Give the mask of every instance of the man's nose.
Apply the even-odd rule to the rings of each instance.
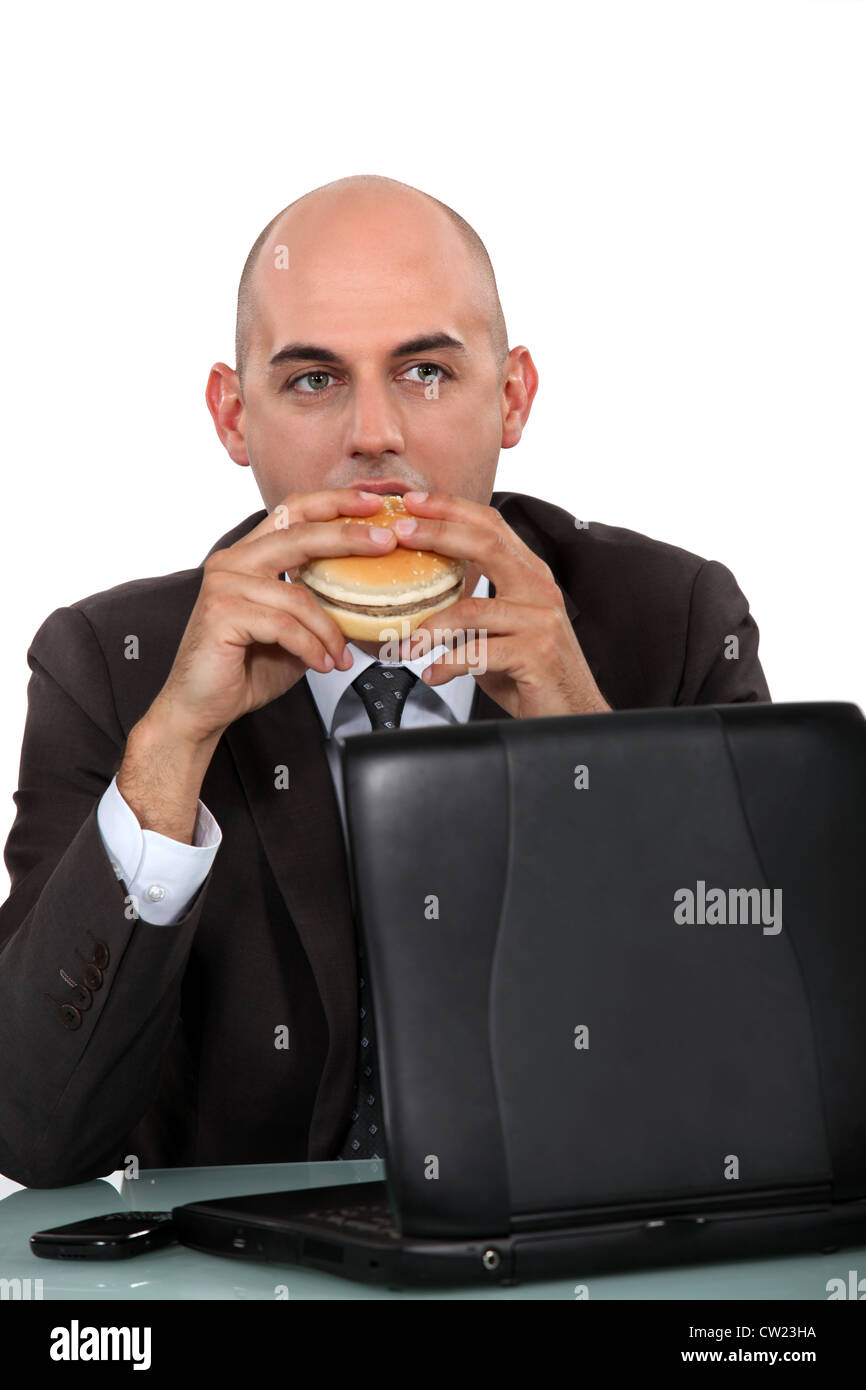
[[[388,452],[402,453],[404,445],[404,425],[400,405],[388,383],[378,380],[359,380],[354,383],[347,427],[348,437],[345,442],[345,453],[349,455],[361,453],[373,457]]]

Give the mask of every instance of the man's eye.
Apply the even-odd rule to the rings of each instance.
[[[287,384],[286,390],[293,389],[300,381],[327,378],[332,374],[321,371],[312,371],[295,378]],[[312,391],[302,391],[298,394],[315,394],[321,389],[327,389],[323,387],[313,387]]]
[[[406,370],[411,371],[418,371],[422,372],[431,370],[442,373],[446,376],[450,375],[444,368],[437,364],[429,363],[421,363]],[[430,376],[426,376],[421,379],[421,384],[427,385],[431,381],[441,379]]]

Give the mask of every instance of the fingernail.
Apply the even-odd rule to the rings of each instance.
[[[428,492],[414,491],[410,491],[404,494],[404,498],[409,500],[411,502],[422,502],[429,496]]]
[[[332,658],[329,653],[326,653],[322,663],[325,665],[326,669],[331,670],[334,666],[334,662]]]
[[[371,538],[378,542],[382,542],[390,539],[391,535],[390,529],[376,526],[370,527],[370,534]]]
[[[361,490],[360,492],[360,496],[366,499],[376,498],[376,500],[380,500],[379,494]]]
[[[401,536],[407,536],[412,534],[416,530],[418,523],[416,518],[410,519],[401,519],[396,522],[394,528],[397,533]]]

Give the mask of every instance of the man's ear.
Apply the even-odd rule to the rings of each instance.
[[[250,466],[245,444],[245,407],[242,397],[239,377],[236,371],[221,361],[212,365],[206,388],[206,402],[221,442],[234,462],[241,466]]]
[[[519,442],[538,388],[538,373],[528,348],[521,345],[511,350],[504,364],[503,385],[500,399],[503,427],[501,448],[512,448]]]

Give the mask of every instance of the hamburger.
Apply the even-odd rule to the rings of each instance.
[[[291,576],[293,582],[303,584],[330,615],[346,638],[357,641],[386,642],[396,631],[402,640],[427,618],[457,602],[463,592],[467,562],[400,545],[384,555],[349,555],[316,558],[299,567]],[[390,528],[402,517],[412,517],[399,494],[385,494],[380,509],[371,516],[334,518],[332,525],[364,524]]]

